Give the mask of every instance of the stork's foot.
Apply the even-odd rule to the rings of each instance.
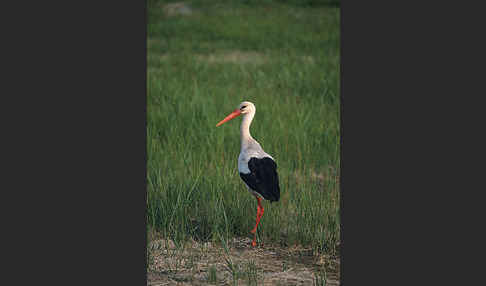
[[[256,241],[254,239],[252,242],[252,247],[256,247],[257,245]]]

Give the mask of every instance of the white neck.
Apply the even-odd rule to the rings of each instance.
[[[242,149],[246,148],[249,144],[251,140],[253,140],[249,130],[250,126],[255,114],[255,110],[251,110],[250,112],[243,115],[243,117],[240,128],[241,143],[241,147]]]

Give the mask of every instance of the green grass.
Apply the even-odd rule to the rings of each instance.
[[[339,91],[340,73],[340,8],[330,5],[309,6],[287,4],[292,1],[262,1],[261,5],[253,1],[188,1],[195,12],[189,16],[166,16],[163,11],[164,1],[150,1],[148,7],[147,137],[148,169],[147,223],[150,228],[175,241],[182,241],[190,237],[203,240],[217,240],[220,235],[229,238],[235,236],[250,236],[249,232],[255,223],[256,201],[247,191],[238,174],[237,159],[240,151],[239,118],[216,128],[215,125],[244,100],[255,102],[257,110],[251,129],[252,136],[259,141],[263,148],[276,159],[280,179],[281,201],[271,204],[264,202],[265,212],[258,229],[258,240],[265,242],[279,243],[284,246],[295,244],[310,246],[321,252],[336,253],[339,239],[339,230],[340,110]]]
[[[208,282],[212,284],[216,284],[217,282],[217,270],[215,266],[214,265],[210,267],[209,266],[208,281]]]

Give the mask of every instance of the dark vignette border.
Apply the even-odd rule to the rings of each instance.
[[[478,94],[476,89],[468,91],[472,86],[470,78],[482,73],[469,73],[470,68],[465,65],[478,63],[474,50],[481,46],[464,39],[478,39],[473,32],[480,16],[474,15],[480,11],[449,3],[441,3],[440,7],[429,3],[414,5],[408,2],[341,1],[341,271],[341,283],[348,285],[433,285],[444,284],[463,285],[472,278],[470,259],[463,256],[478,250],[471,246],[472,238],[468,237],[467,242],[460,242],[463,232],[455,230],[454,225],[469,229],[466,225],[474,215],[458,219],[466,213],[458,202],[469,196],[464,193],[468,179],[460,178],[462,170],[468,163],[454,161],[458,151],[464,158],[468,157],[455,141],[464,137],[454,135],[452,129],[462,133],[473,121],[458,123],[473,107],[469,105],[461,110],[459,106],[464,105],[462,94]],[[469,200],[464,207],[473,209]],[[450,20],[452,14],[457,20]]]
[[[7,259],[11,268],[19,272],[5,271],[18,284],[45,282],[50,285],[146,285],[146,28],[146,1],[80,1],[74,2],[23,4],[19,8],[20,13],[12,23],[12,27],[20,28],[12,41],[19,51],[15,74],[21,77],[14,92],[20,108],[12,120],[22,125],[15,128],[26,137],[14,136],[18,150],[11,152],[24,169],[9,192],[18,196],[14,201],[11,219],[16,227],[4,232],[14,238],[14,244],[8,244],[14,255]]]

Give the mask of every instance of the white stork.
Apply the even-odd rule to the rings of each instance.
[[[254,104],[245,100],[230,114],[216,125],[216,127],[242,114],[243,118],[240,129],[241,143],[241,151],[238,158],[238,168],[240,176],[247,186],[249,192],[254,195],[257,201],[257,206],[256,225],[250,232],[254,235],[252,246],[256,246],[256,233],[259,222],[264,213],[264,209],[261,203],[262,198],[271,202],[280,200],[280,190],[276,164],[273,157],[266,153],[259,144],[250,134],[249,128],[256,112],[256,108]]]

